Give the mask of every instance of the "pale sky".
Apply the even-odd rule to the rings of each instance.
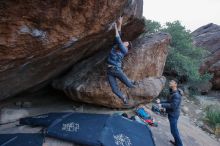
[[[178,20],[188,29],[192,31],[202,26],[212,22],[213,23],[220,25],[220,0],[144,0],[143,15],[147,18],[145,19],[154,20],[159,22],[163,25],[166,22],[172,22],[176,20]]]

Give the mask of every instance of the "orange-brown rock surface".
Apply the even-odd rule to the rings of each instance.
[[[220,89],[220,26],[212,23],[209,24],[208,24],[199,28],[192,33],[194,42],[196,46],[198,46],[208,50],[210,53],[209,55],[205,57],[200,69],[201,73],[203,73],[208,72],[214,74],[212,82],[213,84],[213,88],[218,89]]]
[[[47,84],[55,77],[66,71],[70,67],[76,63],[94,54],[98,51],[108,47],[111,42],[112,34],[111,28],[112,24],[120,15],[124,14],[124,22],[123,31],[126,33],[127,39],[131,40],[135,38],[144,31],[144,24],[142,19],[141,21],[142,13],[143,0],[122,0],[118,1],[112,0],[58,0],[54,1],[30,0],[1,0],[0,3],[0,100],[15,95],[32,87],[36,87],[40,84]]]
[[[107,51],[102,51],[91,57],[75,65],[69,73],[58,79],[53,82],[53,87],[63,91],[73,100],[102,105],[115,108],[123,108],[137,105],[137,104],[150,102],[153,98],[157,97],[163,88],[165,84],[166,79],[162,75],[166,59],[168,52],[168,47],[171,38],[169,34],[163,33],[158,33],[147,36],[142,35],[137,39],[133,41],[133,48],[129,50],[129,54],[125,58],[123,63],[124,65],[124,70],[130,79],[138,81],[137,88],[128,89],[127,87],[119,82],[119,86],[122,91],[127,94],[130,99],[129,104],[131,106],[125,106],[117,96],[112,93],[111,88],[107,80],[106,69],[106,57],[108,53]]]

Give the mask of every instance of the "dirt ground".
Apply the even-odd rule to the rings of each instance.
[[[128,112],[126,113],[133,114],[134,109],[126,110],[114,109],[110,109],[103,107],[85,104],[79,103],[74,102],[67,98],[62,94],[58,92],[41,92],[33,94],[20,95],[20,97],[13,98],[3,101],[1,101],[0,106],[1,113],[0,116],[0,123],[9,123],[7,124],[0,125],[0,133],[35,133],[41,130],[40,128],[31,128],[27,126],[16,126],[19,118],[33,115],[37,115],[52,112],[61,112],[70,111],[74,112],[97,113],[107,113],[107,114]],[[218,146],[220,145],[219,141],[212,137],[208,134],[195,125],[192,119],[189,115],[181,115],[179,122],[179,126],[180,132],[183,142],[185,146]],[[150,109],[148,111],[155,119],[159,125],[158,127],[149,127],[151,129],[157,146],[171,146],[168,140],[172,139],[169,128],[169,123],[166,117],[163,117],[152,113]],[[46,138],[45,141],[44,146],[76,146],[78,145],[51,138]],[[22,107],[19,102],[31,102],[26,107]],[[200,107],[194,106],[195,110]],[[150,108],[150,104],[146,106]]]

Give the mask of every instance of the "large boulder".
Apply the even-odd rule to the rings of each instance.
[[[113,34],[111,30],[113,22],[121,15],[124,14],[124,24],[123,31],[126,32],[127,39],[132,40],[144,31],[144,21],[142,20],[143,0],[122,0],[118,1],[112,0],[59,0],[54,1],[30,0],[1,0],[0,3],[0,72],[0,100],[14,95],[30,88],[38,86],[42,87],[50,82],[56,76],[64,72],[73,65],[81,60],[90,56],[99,50],[107,47],[111,42],[111,38],[113,38]]]
[[[192,33],[194,44],[199,47],[201,47],[209,51],[210,52],[208,56],[205,57],[203,62],[200,68],[200,72],[203,73],[204,73],[208,72],[213,74],[214,76],[212,81],[213,85],[213,88],[218,89],[220,89],[220,26],[212,23],[208,24],[199,28]]]
[[[169,34],[163,33],[158,33],[147,36],[143,35],[134,41],[133,42],[133,49],[129,50],[129,54],[125,58],[123,63],[124,67],[124,71],[130,79],[138,81],[137,88],[129,89],[123,84],[119,81],[119,86],[122,91],[127,94],[130,99],[129,102],[130,106],[125,106],[119,98],[113,93],[109,84],[107,80],[106,69],[106,58],[108,54],[108,51],[102,51],[91,57],[85,60],[74,66],[72,70],[69,73],[53,82],[53,87],[60,90],[64,91],[67,96],[76,101],[80,101],[88,103],[92,103],[115,108],[123,108],[137,105],[137,104],[149,102],[154,98],[158,96],[160,92],[163,88],[166,80],[162,75],[166,59],[168,52],[168,47],[171,38]]]

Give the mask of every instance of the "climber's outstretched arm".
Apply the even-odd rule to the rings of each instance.
[[[114,24],[115,28],[115,37],[120,37],[118,30],[117,23]]]
[[[123,20],[123,17],[119,17],[118,22],[118,30],[120,35],[122,34],[120,34]]]
[[[122,41],[119,33],[118,30],[117,24],[115,22],[115,39],[116,43],[120,49],[121,52],[125,55],[128,51],[128,50],[124,45]]]

